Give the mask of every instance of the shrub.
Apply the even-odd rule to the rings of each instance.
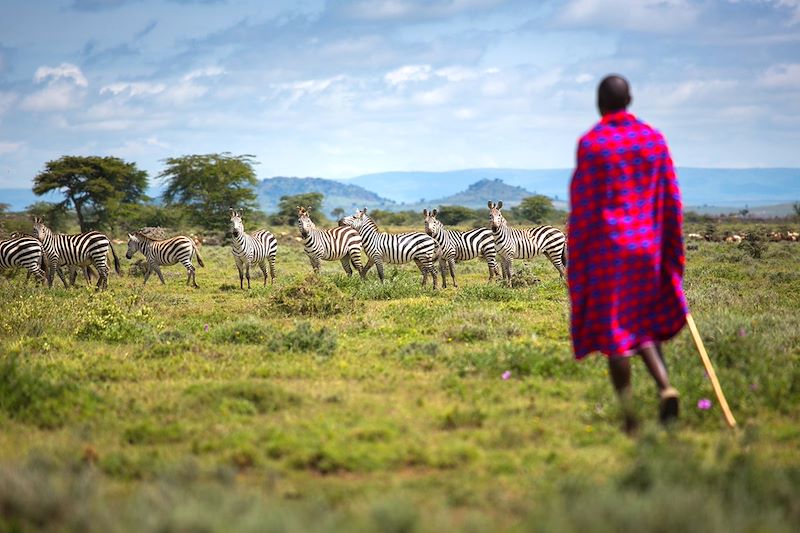
[[[238,344],[262,344],[267,342],[274,337],[276,332],[254,317],[247,317],[237,320],[224,323],[213,331],[213,338],[216,342]]]
[[[268,382],[246,381],[236,381],[219,384],[201,384],[189,386],[184,392],[185,396],[191,399],[191,403],[211,406],[215,409],[242,414],[260,414],[277,411],[292,406],[298,405],[302,402],[300,397]]]
[[[346,294],[332,281],[326,277],[310,274],[304,278],[280,287],[269,296],[269,308],[273,306],[285,314],[292,316],[309,316],[324,317],[331,316],[341,313],[350,306],[354,305],[354,299]],[[265,311],[271,313],[272,309]]]
[[[113,300],[113,295],[109,292],[92,294],[88,303],[79,313],[80,322],[75,333],[79,339],[88,340],[101,340],[113,342],[129,342],[138,340],[142,337],[151,337],[155,328],[153,322],[151,309],[144,305],[137,305],[137,297],[133,296],[128,303],[126,310]]]
[[[81,389],[74,383],[59,381],[52,381],[44,377],[41,369],[21,366],[16,357],[10,357],[0,363],[0,411],[5,412],[9,418],[47,429],[51,429],[60,427],[77,415],[84,415],[94,410],[99,403],[97,396]]]
[[[303,322],[296,325],[295,329],[284,334],[280,340],[280,345],[287,350],[301,352],[312,352],[321,357],[329,357],[333,355],[337,347],[337,336],[335,332],[325,327],[315,330],[309,323]]]

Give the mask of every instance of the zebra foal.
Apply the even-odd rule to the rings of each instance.
[[[438,289],[437,271],[435,263],[437,255],[437,243],[429,236],[420,232],[414,232],[395,234],[380,232],[376,224],[367,214],[367,209],[357,210],[355,214],[344,218],[339,221],[339,225],[353,227],[362,237],[362,243],[369,259],[362,272],[363,278],[374,263],[380,280],[384,283],[384,262],[398,264],[414,261],[423,275],[422,286],[426,286],[428,275],[432,275],[434,289]]]
[[[42,267],[44,263],[44,254],[41,242],[37,239],[33,237],[15,237],[7,240],[0,241],[0,269],[4,269],[16,267],[22,267],[26,269],[28,273],[27,279],[31,275],[35,276],[38,281],[45,282],[47,278],[46,274]]]
[[[106,289],[109,271],[107,255],[112,254],[116,273],[121,275],[119,260],[107,236],[97,231],[69,235],[52,232],[50,228],[46,226],[40,217],[33,217],[33,224],[34,235],[41,241],[46,260],[48,274],[48,285],[51,285],[56,272],[66,288],[68,284],[60,267],[67,266],[71,272],[76,266],[81,268],[89,280],[86,268],[93,264],[98,273],[97,289]]]
[[[426,233],[432,237],[440,247],[441,253],[440,266],[443,286],[446,287],[446,270],[449,270],[453,285],[457,287],[455,272],[455,262],[481,258],[487,262],[490,282],[499,273],[496,258],[496,251],[494,239],[492,232],[486,228],[478,228],[466,231],[453,230],[447,229],[443,223],[437,218],[438,210],[434,208],[431,212],[424,208],[423,213]]]
[[[271,232],[262,229],[249,234],[245,232],[240,213],[231,208],[230,215],[231,232],[233,237],[232,249],[240,279],[240,288],[243,288],[243,280],[245,275],[250,289],[250,265],[258,265],[263,273],[265,287],[267,283],[267,263],[269,267],[270,282],[274,284],[275,276],[275,259],[277,251],[277,240]]]
[[[366,276],[361,259],[362,237],[356,230],[348,226],[340,226],[323,230],[318,229],[310,217],[308,209],[298,206],[298,226],[301,236],[304,240],[304,250],[308,257],[315,273],[319,273],[321,266],[321,260],[331,261],[340,260],[342,266],[349,278],[353,272],[351,265],[357,270],[362,279]]]
[[[163,285],[165,282],[160,267],[163,265],[167,266],[176,264],[180,262],[187,270],[187,285],[192,284],[195,288],[199,288],[195,279],[195,269],[191,262],[192,254],[196,255],[199,265],[204,268],[204,264],[192,240],[188,237],[178,236],[163,240],[156,240],[148,237],[140,232],[128,234],[129,240],[127,246],[126,258],[131,259],[136,252],[140,252],[145,256],[147,263],[147,269],[144,275],[144,285],[154,270]]]
[[[500,257],[503,277],[509,287],[511,285],[512,259],[531,259],[538,255],[545,255],[557,270],[563,280],[566,274],[566,237],[563,232],[551,226],[545,225],[527,229],[518,229],[509,227],[507,221],[501,212],[503,201],[496,203],[488,201],[490,224],[495,242],[497,253]]]

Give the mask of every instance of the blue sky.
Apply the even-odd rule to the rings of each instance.
[[[604,74],[617,71],[631,80],[634,102],[631,110],[666,133],[676,163],[681,166],[742,167],[800,167],[800,0],[640,0],[569,0],[564,2],[499,0],[332,0],[328,1],[182,0],[4,0],[0,6],[0,187],[27,187],[46,161],[65,155],[113,155],[135,163],[154,177],[163,169],[163,158],[196,153],[227,152],[256,155],[258,176],[312,176],[339,178],[390,170],[447,170],[482,167],[563,168],[573,166],[576,138],[596,121],[595,88]]]

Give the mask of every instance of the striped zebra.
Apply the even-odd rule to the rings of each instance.
[[[41,282],[45,282],[48,279],[46,273],[43,269],[45,255],[43,250],[42,243],[37,239],[33,237],[17,237],[6,240],[0,241],[0,269],[4,269],[18,267],[22,267],[26,269],[28,273],[28,279],[32,275]],[[50,280],[49,286],[52,284],[52,280]]]
[[[99,232],[95,231],[72,235],[53,233],[44,223],[40,217],[34,217],[33,222],[34,233],[41,242],[46,258],[48,274],[48,284],[52,284],[56,272],[66,288],[67,283],[61,268],[66,265],[72,272],[74,267],[81,267],[86,274],[85,267],[93,264],[98,273],[97,289],[106,289],[109,271],[107,256],[109,252],[112,254],[116,273],[121,275],[119,260],[107,236]]]
[[[441,250],[440,266],[443,286],[446,287],[446,271],[449,271],[454,286],[458,287],[455,275],[455,262],[481,258],[487,262],[489,273],[489,281],[493,280],[495,275],[499,274],[496,258],[496,251],[494,239],[492,232],[486,228],[478,228],[466,231],[453,230],[447,229],[441,221],[437,219],[438,210],[429,211],[424,208],[423,213],[426,233],[432,237],[438,244]]]
[[[420,232],[414,232],[395,234],[380,232],[376,224],[367,214],[367,208],[357,210],[355,214],[344,218],[339,221],[339,225],[351,227],[359,232],[363,240],[363,246],[369,259],[362,272],[363,278],[374,263],[380,280],[384,282],[384,262],[398,264],[414,261],[423,274],[422,285],[426,286],[428,275],[432,275],[434,289],[438,288],[438,283],[435,263],[437,255],[437,243],[429,236]]]
[[[232,236],[233,236],[232,249],[240,279],[240,288],[243,288],[243,280],[245,275],[250,289],[250,265],[259,265],[264,277],[264,285],[266,286],[268,278],[267,263],[269,267],[270,282],[274,284],[275,274],[275,261],[277,250],[277,241],[273,234],[266,230],[258,230],[249,235],[245,232],[240,213],[231,209],[230,221]]]
[[[183,264],[187,270],[187,286],[191,282],[194,288],[198,288],[195,278],[195,269],[191,262],[192,254],[196,255],[199,266],[204,267],[204,263],[197,250],[195,244],[188,236],[178,236],[162,240],[155,240],[139,232],[128,234],[129,239],[127,247],[126,258],[131,259],[136,252],[140,252],[145,256],[147,263],[147,269],[144,275],[144,285],[154,270],[163,285],[165,282],[160,267],[163,265],[167,266],[179,263]]]
[[[531,259],[538,255],[543,254],[548,258],[563,279],[566,273],[566,237],[563,232],[553,227],[545,225],[527,229],[520,229],[510,228],[501,211],[504,202],[495,203],[488,201],[490,223],[498,254],[500,258],[504,278],[509,286],[511,285],[512,259]]]
[[[321,260],[331,261],[339,259],[349,278],[353,272],[351,264],[364,279],[365,275],[361,259],[362,237],[354,228],[346,226],[340,226],[323,230],[318,229],[310,217],[308,209],[298,206],[298,225],[301,236],[304,240],[304,251],[308,255],[312,268],[316,274],[321,270]]]

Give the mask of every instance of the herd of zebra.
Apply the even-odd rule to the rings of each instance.
[[[499,275],[510,287],[512,276],[512,261],[545,255],[564,279],[566,270],[566,237],[562,231],[547,225],[526,229],[511,228],[502,213],[503,202],[489,201],[489,227],[481,227],[466,231],[448,229],[438,218],[438,210],[423,210],[425,232],[385,233],[380,230],[365,208],[339,220],[336,227],[322,230],[316,227],[307,208],[297,207],[298,227],[313,270],[318,273],[323,261],[339,260],[348,277],[356,270],[363,279],[371,267],[375,265],[380,281],[384,282],[384,264],[415,263],[422,274],[422,286],[426,285],[430,274],[434,289],[438,288],[437,267],[438,262],[443,287],[447,287],[447,274],[457,288],[455,263],[479,258],[486,262],[490,281]],[[33,218],[33,236],[19,235],[0,242],[0,268],[22,267],[39,280],[51,287],[56,273],[68,287],[62,268],[67,267],[73,286],[80,268],[87,281],[91,281],[91,265],[98,271],[97,289],[106,289],[109,271],[108,254],[112,255],[116,272],[120,275],[120,263],[108,237],[95,231],[73,235],[53,233],[38,216]],[[185,235],[158,240],[140,231],[128,235],[127,260],[140,251],[146,260],[144,283],[154,271],[163,285],[164,279],[160,267],[180,263],[187,269],[187,285],[197,286],[192,258],[196,256],[199,266],[204,266],[195,242]],[[245,231],[240,213],[232,209],[230,215],[232,250],[242,290],[245,278],[250,289],[250,267],[258,265],[263,274],[264,285],[275,280],[275,261],[277,253],[277,238],[264,228],[251,233]],[[362,263],[362,250],[367,254],[367,264]]]

